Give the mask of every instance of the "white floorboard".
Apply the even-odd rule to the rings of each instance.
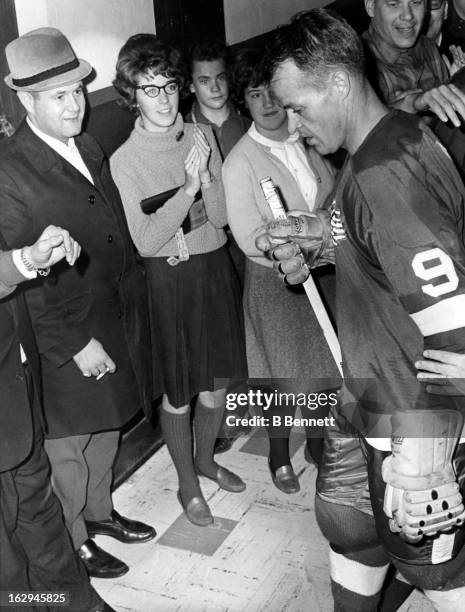
[[[302,446],[293,459],[294,469],[300,474],[301,492],[295,495],[284,495],[272,485],[265,458],[239,451],[245,440],[240,439],[229,453],[216,456],[219,462],[241,475],[247,483],[247,491],[237,494],[224,492],[209,480],[202,480],[202,488],[214,515],[234,520],[237,524],[212,557],[158,544],[158,539],[182,512],[176,497],[176,475],[166,448],[160,450],[114,493],[115,508],[122,514],[154,525],[158,533],[157,539],[145,544],[125,545],[104,536],[97,537],[98,544],[130,565],[130,572],[117,580],[93,580],[93,584],[105,600],[119,612],[332,612],[332,603],[328,572],[327,544],[317,528],[313,508],[316,470],[304,460]],[[431,608],[422,595],[416,594],[401,608],[402,612],[432,612]]]

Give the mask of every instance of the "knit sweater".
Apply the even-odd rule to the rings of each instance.
[[[287,210],[309,211],[309,207],[304,198],[295,179],[283,163],[271,152],[271,148],[254,140],[249,134],[245,134],[229,154],[223,165],[223,179],[225,190],[229,226],[239,246],[246,256],[260,265],[272,267],[273,263],[260,251],[256,248],[255,240],[265,224],[274,219],[260,186],[260,180],[269,176],[278,188]],[[330,164],[309,146],[306,151],[308,161],[317,182],[317,195],[314,209],[323,207],[334,186],[334,172]]]
[[[178,247],[174,237],[194,202],[194,197],[188,195],[183,188],[185,181],[184,162],[193,144],[193,125],[184,123],[179,113],[175,123],[167,132],[150,132],[143,127],[139,117],[136,121],[135,126],[127,141],[110,158],[111,173],[120,192],[131,236],[140,255],[144,257],[166,257],[178,255]],[[185,238],[190,254],[199,254],[216,250],[226,242],[223,226],[227,223],[224,193],[221,178],[221,158],[211,128],[202,125],[203,131],[211,147],[209,166],[212,182],[210,186],[202,187],[202,195],[207,216],[207,222],[186,234]],[[141,201],[176,187],[180,187],[176,194],[154,213],[147,215],[141,211]]]

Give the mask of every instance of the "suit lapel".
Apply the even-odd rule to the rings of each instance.
[[[101,171],[104,160],[104,156],[102,152],[95,147],[91,149],[83,140],[80,136],[75,138],[75,143],[80,153],[82,158],[90,173],[93,179],[95,187],[100,191],[103,196],[105,196],[103,185],[101,181]]]
[[[25,120],[23,120],[14,135],[20,145],[21,149],[27,158],[31,165],[38,169],[41,174],[49,173],[54,167],[61,166],[61,161],[66,161],[32,131]]]
[[[41,173],[49,173],[54,170],[66,174],[70,174],[74,177],[86,182],[86,184],[91,185],[86,177],[70,163],[35,134],[29,127],[24,119],[14,136],[22,142],[22,149],[32,165],[38,169]],[[83,143],[81,137],[75,137],[75,143],[93,179],[95,188],[97,189],[105,196],[103,186],[100,179],[101,169],[104,159],[104,155],[97,149],[91,149]]]

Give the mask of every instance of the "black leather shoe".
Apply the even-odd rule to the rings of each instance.
[[[100,535],[104,535],[112,537],[124,543],[135,543],[146,542],[152,539],[156,536],[156,532],[154,528],[144,523],[128,519],[122,516],[113,509],[109,519],[101,521],[85,521],[89,536]]]
[[[109,553],[100,548],[92,539],[88,539],[80,548],[77,552],[79,556],[82,560],[88,572],[89,576],[99,578],[115,578],[124,575],[129,571],[129,567],[123,562]]]
[[[271,468],[270,459],[268,463],[273,483],[278,489],[287,494],[293,494],[300,491],[300,485],[297,477],[293,469],[292,465],[288,464],[280,467],[274,471]]]

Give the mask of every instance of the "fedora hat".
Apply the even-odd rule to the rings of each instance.
[[[55,28],[43,27],[29,32],[10,42],[5,49],[10,74],[4,78],[5,82],[10,88],[20,91],[45,91],[63,85],[68,85],[81,80],[90,74],[92,68],[88,62],[77,58],[68,40],[61,31]]]

